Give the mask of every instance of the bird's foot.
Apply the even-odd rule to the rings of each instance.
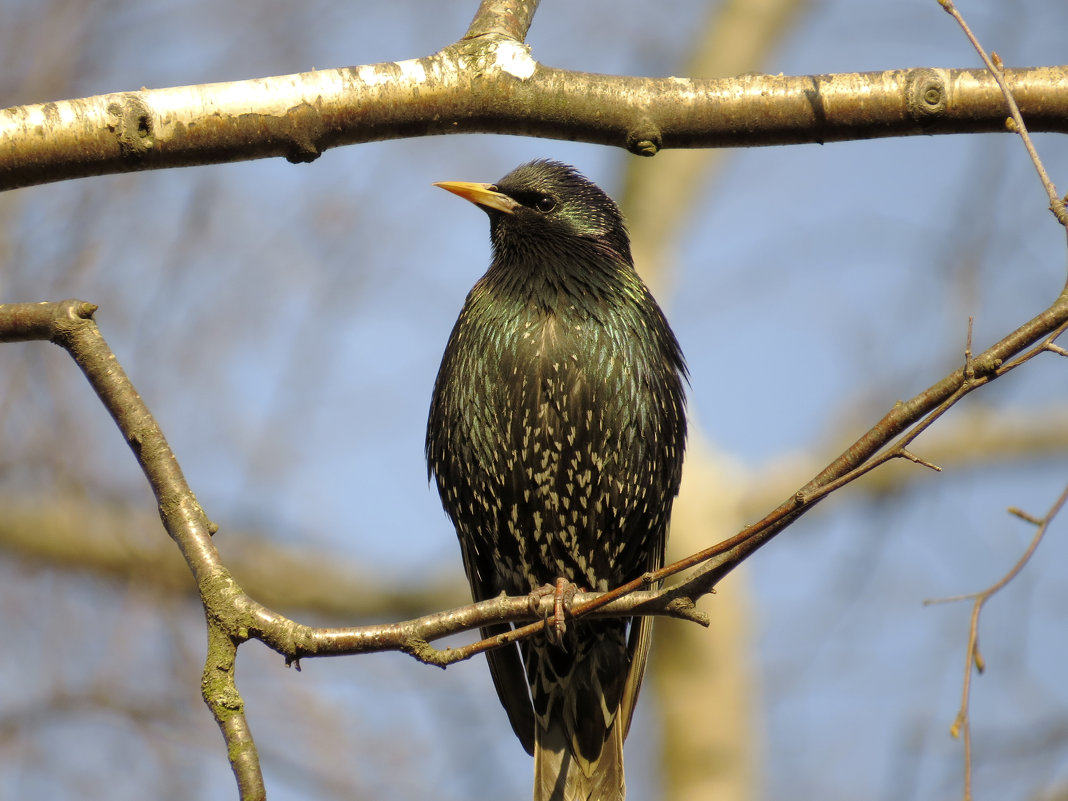
[[[544,598],[551,596],[554,600],[552,615],[547,618],[553,622],[545,629],[549,641],[558,646],[563,644],[563,636],[566,631],[566,618],[571,614],[570,610],[573,599],[579,589],[574,583],[560,576],[554,584],[547,584],[532,591],[529,596],[529,602],[532,613],[537,613]]]

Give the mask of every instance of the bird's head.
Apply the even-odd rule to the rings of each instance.
[[[551,160],[536,160],[518,167],[494,184],[459,182],[442,182],[435,184],[474,203],[488,213],[491,223],[491,238],[498,261],[525,262],[532,258],[539,263],[580,262],[582,252],[595,253],[626,265],[631,266],[629,239],[622,215],[614,201],[596,185],[571,166]]]

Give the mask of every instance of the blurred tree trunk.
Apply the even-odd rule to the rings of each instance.
[[[744,571],[740,569],[720,585],[717,595],[703,604],[711,619],[710,631],[666,621],[658,626],[651,674],[661,719],[663,798],[673,801],[748,801],[759,796],[756,692],[750,662],[748,595]],[[726,150],[665,151],[658,156],[655,167],[644,160],[631,160],[623,199],[636,263],[661,301],[669,305],[677,245],[690,220],[694,200],[723,163]],[[732,75],[762,69],[792,26],[804,4],[799,0],[731,0],[710,4],[705,23],[697,33],[688,64],[679,64],[680,73],[696,78]],[[669,544],[669,561],[698,550],[737,531],[743,524],[738,508],[743,482],[725,454],[719,453],[699,436],[697,421],[692,421],[683,487],[675,507]]]

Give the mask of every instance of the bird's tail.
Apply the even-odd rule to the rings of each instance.
[[[603,745],[600,755],[594,760],[586,760],[579,754],[564,731],[561,720],[552,721],[548,729],[536,728],[534,759],[534,801],[622,801],[625,796],[623,757],[623,726],[618,717]]]
[[[633,651],[627,641],[626,621],[599,621],[576,624],[567,632],[563,643],[551,644],[543,639],[532,641],[525,654],[534,712],[534,801],[622,801],[625,795],[623,760],[623,745],[636,691],[629,688],[630,681],[640,680],[640,670],[632,660]]]

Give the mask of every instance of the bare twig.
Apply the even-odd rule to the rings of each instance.
[[[937,0],[940,4],[958,23],[997,83],[1007,103],[1011,117],[1011,124],[1006,124],[1009,130],[1019,134],[1049,197],[1051,210],[1062,225],[1068,227],[1068,211],[1065,206],[1065,201],[1059,195],[1035,149],[1014,94],[1009,85],[1003,63],[995,52],[989,56],[951,0]]]
[[[951,728],[952,735],[957,738],[963,731],[964,751],[964,800],[969,801],[972,797],[972,743],[969,710],[972,670],[973,666],[979,673],[983,672],[985,665],[978,644],[978,628],[981,613],[985,604],[1016,577],[1028,563],[1036,551],[1054,519],[1068,500],[1067,486],[1043,518],[1037,518],[1017,508],[1009,508],[1010,513],[1036,526],[1036,531],[1025,551],[1009,571],[996,582],[980,592],[964,595],[928,600],[926,604],[945,603],[969,600],[973,601],[966,652],[966,664],[962,686],[962,699],[959,711]]]

